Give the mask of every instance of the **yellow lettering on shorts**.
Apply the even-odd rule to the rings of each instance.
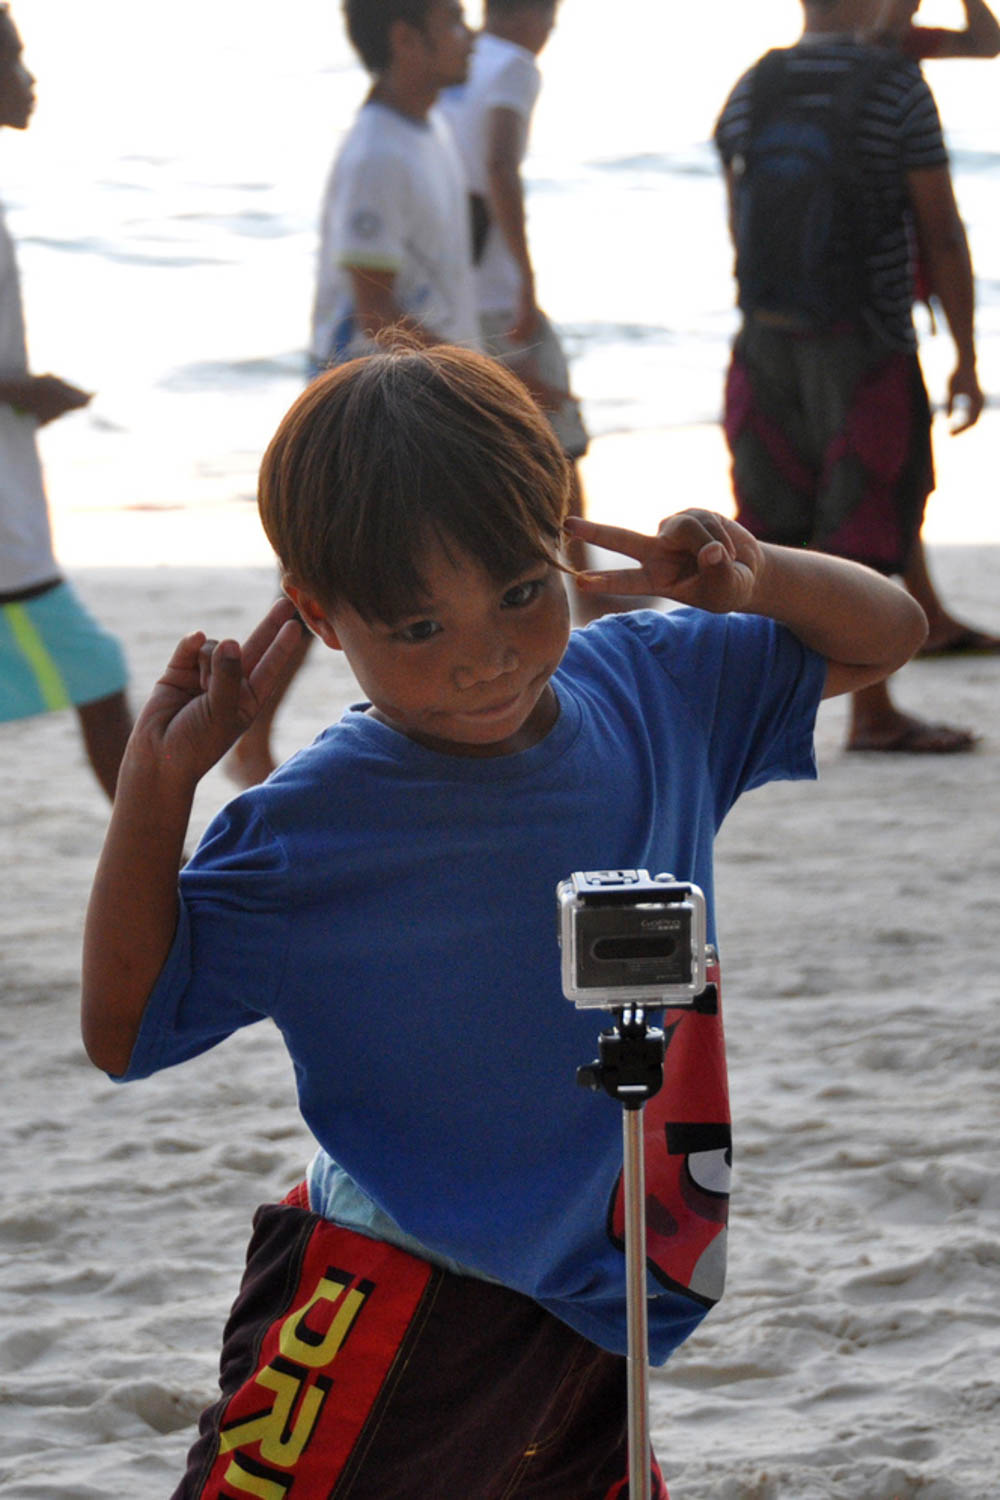
[[[329,1272],[319,1280],[308,1303],[289,1316],[282,1325],[279,1337],[279,1348],[285,1357],[312,1368],[319,1368],[329,1364],[340,1350],[365,1302],[370,1289],[364,1285],[346,1291],[347,1281],[332,1278]],[[325,1334],[320,1335],[309,1325],[309,1312],[324,1302],[335,1309]]]
[[[254,1384],[272,1391],[275,1398],[269,1409],[220,1430],[219,1453],[223,1454],[259,1444],[260,1461],[288,1470],[295,1467],[312,1435],[333,1381],[323,1375],[310,1380],[311,1372],[329,1365],[340,1351],[373,1288],[369,1281],[352,1285],[352,1277],[328,1267],[305,1305],[292,1311],[279,1329],[279,1352],[254,1378]],[[285,1491],[273,1481],[250,1474],[234,1460],[226,1474],[226,1482],[260,1500],[284,1500]],[[319,1326],[311,1325],[310,1312]]]
[[[220,1452],[226,1453],[258,1442],[261,1459],[283,1468],[291,1468],[296,1464],[312,1434],[329,1387],[327,1382],[306,1387],[294,1423],[291,1419],[292,1410],[307,1381],[307,1376],[279,1366],[274,1361],[257,1374],[256,1383],[274,1391],[275,1401],[269,1412],[227,1429],[220,1434]]]
[[[235,1459],[229,1466],[224,1477],[224,1482],[238,1493],[253,1496],[258,1500],[287,1500],[288,1492],[288,1484],[249,1474]]]

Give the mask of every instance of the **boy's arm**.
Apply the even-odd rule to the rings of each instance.
[[[538,320],[534,272],[528,245],[524,191],[520,169],[527,126],[525,119],[519,112],[508,107],[495,107],[488,113],[486,128],[486,166],[491,214],[517,267],[520,277],[520,294],[511,336],[517,343],[528,343],[534,335]]]
[[[177,915],[177,877],[195,789],[202,776],[225,754],[267,700],[300,638],[301,627],[292,617],[293,605],[279,600],[241,649],[236,641],[209,643],[200,632],[182,639],[135,725],[122,763],[110,824],[93,886],[85,927],[82,990],[82,1032],[87,1053],[96,1065],[115,1075],[126,1071],[146,1004],[173,942]]]
[[[0,403],[7,404],[19,411],[35,417],[40,426],[69,412],[86,406],[92,400],[92,395],[51,374],[0,377]]]
[[[897,584],[862,566],[821,553],[760,543],[736,522],[709,511],[688,510],[664,520],[655,538],[571,517],[566,526],[578,537],[639,560],[640,568],[586,573],[577,580],[584,591],[654,595],[716,613],[735,611],[765,615],[787,626],[806,645],[828,659],[825,697],[858,690],[881,680],[908,661],[926,636],[926,620],[918,604]]]

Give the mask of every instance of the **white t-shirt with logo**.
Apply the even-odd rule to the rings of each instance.
[[[464,174],[450,129],[436,108],[419,122],[373,100],[362,107],[333,165],[323,202],[318,277],[313,319],[312,354],[318,366],[347,359],[371,347],[357,328],[349,268],[393,272],[393,295],[407,315],[443,340],[477,348],[479,340],[472,271],[468,205]]]
[[[13,407],[0,401],[0,594],[11,594],[57,577],[59,570],[54,555],[40,460],[35,439],[37,420],[33,416],[18,413]],[[0,376],[22,378],[28,370],[22,303],[14,246],[0,210]]]
[[[489,113],[498,108],[511,109],[525,120],[522,159],[527,147],[528,130],[541,85],[541,75],[534,54],[518,45],[484,31],[476,38],[466,83],[445,90],[440,101],[455,134],[471,190],[488,198],[487,157]],[[477,303],[481,313],[509,312],[516,306],[521,284],[519,269],[495,224],[487,236],[483,256],[476,270]]]

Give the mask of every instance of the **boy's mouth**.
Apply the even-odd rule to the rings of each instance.
[[[493,703],[482,705],[475,708],[468,708],[461,710],[463,716],[487,720],[491,718],[503,717],[513,709],[522,697],[522,692],[520,691]]]

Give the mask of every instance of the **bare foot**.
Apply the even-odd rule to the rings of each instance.
[[[947,754],[967,752],[975,747],[979,737],[972,731],[954,726],[932,723],[901,714],[884,727],[856,730],[848,741],[845,748],[849,751],[880,752],[915,754]]]

